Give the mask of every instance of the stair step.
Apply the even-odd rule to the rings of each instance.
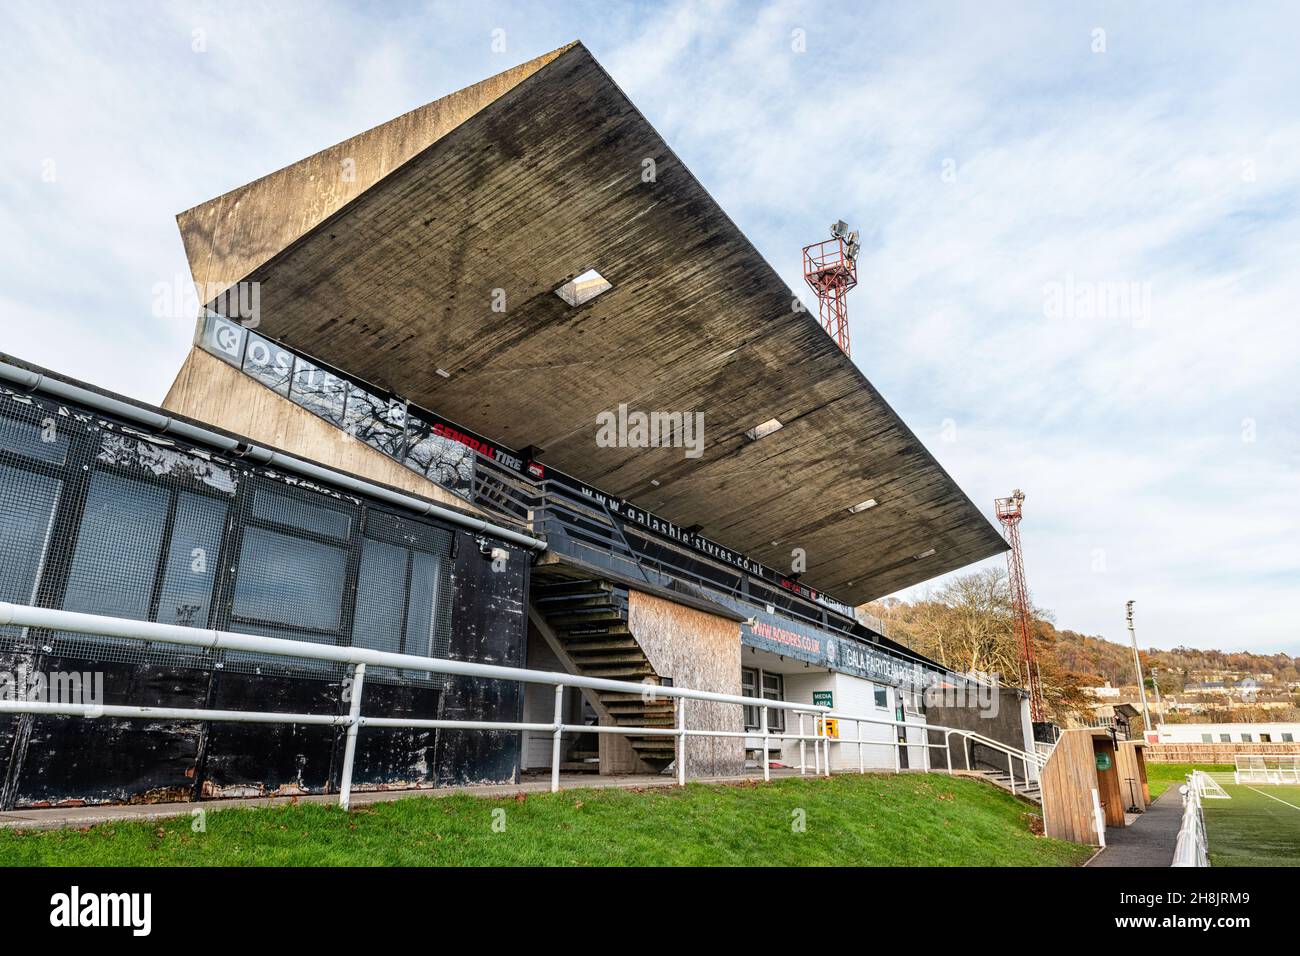
[[[656,755],[675,756],[676,749],[674,739],[669,737],[660,737],[638,738],[628,738],[633,749],[640,755]]]
[[[613,584],[607,581],[596,579],[573,579],[554,580],[534,583],[530,590],[534,595],[549,596],[567,594],[583,591],[595,591],[609,593],[613,591]]]
[[[652,703],[647,701],[643,695],[634,693],[608,692],[599,692],[597,696],[600,701],[607,706],[614,704],[635,704],[643,706],[659,706],[663,705],[672,706],[671,700],[662,698]],[[649,688],[658,686],[655,682],[645,685]]]
[[[653,673],[651,666],[647,663],[639,666],[631,666],[623,664],[597,664],[582,668],[591,676],[606,678],[626,678],[639,679]]]
[[[612,626],[621,623],[626,623],[621,610],[606,607],[600,608],[577,609],[572,612],[567,611],[547,616],[547,621],[553,629],[563,632],[578,628],[602,625]]]
[[[533,603],[548,617],[576,611],[580,609],[598,608],[613,609],[619,606],[608,594],[598,594],[596,595],[562,595],[532,599]]]
[[[1027,782],[1022,778],[1017,778],[1013,784],[1011,776],[1007,772],[983,771],[979,774],[985,779],[1008,792],[1014,791],[1015,795],[1023,797],[1041,805],[1042,801],[1041,789],[1038,782]]]
[[[634,705],[632,701],[611,701],[603,707],[612,714],[669,714],[673,713],[672,701],[655,701],[654,703],[637,701]]]
[[[638,651],[617,653],[618,652],[596,652],[570,651],[576,664],[584,670],[590,667],[613,664],[626,664],[631,666],[642,665],[649,666],[643,654]]]
[[[589,640],[575,641],[569,651],[573,655],[598,652],[627,650],[640,652],[640,646],[630,637],[607,640]]]
[[[598,624],[580,625],[562,629],[557,629],[557,635],[561,640],[570,641],[578,641],[599,640],[614,637],[632,637],[630,630],[625,621],[620,618],[617,622],[602,625]]]
[[[571,600],[601,599],[606,600],[612,599],[613,595],[610,590],[590,587],[553,592],[543,592],[539,594],[535,588],[531,595],[533,603],[540,604],[544,603],[549,604]]]

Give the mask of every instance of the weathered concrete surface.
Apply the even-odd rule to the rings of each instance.
[[[578,43],[464,92],[471,108],[452,110],[452,96],[426,107],[454,129],[401,138],[403,149],[389,148],[397,127],[386,124],[181,217],[196,277],[261,282],[261,331],[513,447],[541,446],[548,463],[776,567],[788,567],[795,545],[808,554],[804,582],[857,604],[1005,550],[1005,542],[809,313],[792,310],[793,293],[587,51]],[[596,447],[596,416],[623,403],[635,410],[704,413],[705,454],[687,459],[682,448]],[[613,283],[611,290],[575,309],[553,294],[558,285],[592,267]],[[347,155],[383,157],[347,184],[337,183],[337,164]],[[774,416],[786,427],[756,443],[745,431]],[[869,497],[879,506],[851,516],[846,508]]]
[[[422,106],[176,216],[194,281],[211,294],[248,274],[425,148],[569,48],[564,47]]]

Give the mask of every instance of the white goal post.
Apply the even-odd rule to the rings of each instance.
[[[1201,770],[1194,770],[1188,779],[1197,796],[1202,799],[1231,799],[1231,797],[1211,775]]]
[[[1300,785],[1300,755],[1244,755],[1235,757],[1234,782],[1238,784],[1251,783]]]

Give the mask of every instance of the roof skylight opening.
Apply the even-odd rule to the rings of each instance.
[[[849,513],[854,514],[864,511],[877,505],[877,501],[873,498],[870,498],[848,508]]]
[[[769,435],[783,428],[783,423],[774,417],[750,429],[745,432],[746,437],[753,441],[756,441]]]
[[[936,549],[932,548],[926,550],[915,556],[916,559],[919,560],[932,556],[936,553]]]
[[[594,269],[589,269],[555,290],[556,294],[568,304],[574,307],[582,305],[609,290],[613,285]]]

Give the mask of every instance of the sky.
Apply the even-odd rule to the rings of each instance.
[[[0,350],[145,401],[160,403],[191,342],[194,315],[175,214],[400,113],[580,38],[773,266],[813,305],[800,276],[800,250],[840,217],[862,231],[858,287],[849,297],[854,361],[990,519],[993,499],[1019,486],[1027,495],[1022,533],[1029,588],[1060,627],[1124,640],[1124,601],[1134,598],[1140,644],[1300,653],[1300,63],[1300,8],[1284,3],[875,4],[773,3],[118,4],[1,2],[0,125]]]

